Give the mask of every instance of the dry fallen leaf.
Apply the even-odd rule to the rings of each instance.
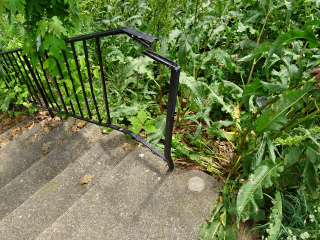
[[[81,185],[86,184],[92,181],[90,180],[95,176],[93,175],[87,174],[79,180],[79,184]]]
[[[48,151],[51,145],[51,142],[46,142],[48,143],[44,143],[42,149],[42,151]]]
[[[79,130],[83,128],[86,124],[86,122],[82,120],[78,119],[76,119],[76,123]]]
[[[72,164],[72,162],[69,162],[66,167],[65,169],[69,168]]]
[[[0,139],[0,148],[5,146],[11,142],[9,138],[3,137],[5,138]]]
[[[135,150],[136,144],[132,144],[132,145],[128,143],[123,143],[123,146],[122,146],[126,152],[132,151],[134,148]]]

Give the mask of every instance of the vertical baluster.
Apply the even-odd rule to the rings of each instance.
[[[35,74],[27,57],[26,56],[25,54],[23,57],[23,58],[31,74],[32,78],[33,78],[43,100],[45,105],[49,112],[51,117],[54,118],[54,116],[53,112],[49,109],[49,105],[45,95],[42,89],[41,88],[41,87]]]
[[[74,94],[75,94],[76,102],[77,102],[81,117],[83,118],[83,114],[82,112],[81,105],[80,105],[78,97],[76,93],[76,89],[74,83],[71,71],[69,65],[68,60],[66,54],[64,50],[62,50],[62,51],[66,65],[68,72],[73,88]]]
[[[64,78],[60,65],[59,61],[55,58],[55,60],[57,64],[58,69],[60,74],[61,79],[63,80]],[[63,82],[63,84],[66,94],[69,99],[70,95],[69,93],[65,82]],[[75,111],[71,100],[69,101],[73,115],[75,115]],[[66,111],[67,112],[68,112],[66,107],[64,104],[64,107]]]
[[[17,53],[18,57],[23,68],[26,75],[28,82],[29,80],[30,85],[32,88],[33,92],[39,103],[40,105],[41,101],[38,95],[36,90],[35,89],[35,88],[32,83],[31,78],[30,80],[29,74],[26,68],[25,69],[25,64],[27,63],[23,62],[23,61],[18,51]],[[33,95],[32,93],[31,95]]]
[[[8,52],[7,58],[8,58],[10,63],[12,67],[14,72],[15,72],[15,75],[18,79],[20,84],[22,85],[23,84],[17,71],[16,70],[16,69],[10,57],[9,53]]]
[[[92,119],[92,117],[90,109],[88,102],[86,93],[84,84],[83,83],[82,75],[81,74],[80,67],[78,62],[77,55],[75,50],[74,43],[71,43],[71,45],[73,53],[74,58],[76,65],[77,70],[79,78],[79,79],[83,93],[84,98],[87,109],[89,115],[89,119]]]
[[[12,89],[9,85],[9,84],[11,80],[11,79],[9,75],[7,70],[2,61],[0,61],[0,62],[2,66],[2,67],[6,73],[6,77],[4,78],[6,86],[8,89]],[[9,82],[8,79],[7,78],[9,78]]]
[[[105,82],[104,77],[104,73],[102,60],[100,44],[100,39],[98,38],[96,38],[96,43],[98,55],[100,67],[100,74],[103,87],[103,91],[104,95],[106,108],[107,112],[108,120],[108,124],[111,124],[110,112],[109,111],[108,100],[107,95]]]
[[[100,123],[101,123],[101,119],[97,103],[95,97],[92,81],[90,67],[88,53],[87,49],[86,40],[83,40],[83,44],[85,56],[85,58],[88,74],[89,79],[90,89],[94,103],[98,117]]]
[[[5,55],[1,55],[3,56],[4,63],[5,61],[6,68],[7,70],[6,71],[8,76],[10,80],[10,83],[12,81],[11,76],[11,70],[5,57]],[[14,79],[14,83],[17,84],[15,77]]]
[[[38,78],[39,82],[46,97],[49,101],[52,108],[54,108],[53,104],[46,91],[44,86],[42,82],[42,80],[36,67],[35,66],[35,70],[34,70],[36,74],[36,75]]]
[[[46,72],[43,67],[43,63],[41,58],[38,54],[38,56],[40,63],[41,68],[47,84],[49,89],[49,91],[58,109],[61,110],[61,109],[56,100],[52,91],[52,89],[47,76]]]
[[[30,94],[33,102],[35,102],[35,99],[27,82],[22,72],[21,68],[20,68],[16,59],[16,58],[12,52],[12,58],[13,58],[16,65],[17,67],[18,65],[18,69],[20,73],[20,74],[22,77],[24,82],[27,87]]]
[[[59,87],[57,81],[56,77],[53,77],[53,81],[57,91],[59,97],[62,105],[65,112],[68,113],[68,110],[67,109],[63,98]],[[49,59],[47,52],[48,51],[45,51],[45,55],[46,59]]]

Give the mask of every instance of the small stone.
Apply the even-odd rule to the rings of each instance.
[[[201,178],[197,177],[193,177],[189,179],[188,184],[188,189],[191,191],[195,192],[199,192],[203,191],[204,187],[204,182]]]
[[[138,157],[143,158],[144,156],[144,154],[142,153],[138,155],[140,156]]]

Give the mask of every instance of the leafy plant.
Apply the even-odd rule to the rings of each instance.
[[[155,120],[147,120],[148,116],[145,110],[140,110],[137,116],[129,118],[130,123],[131,121],[131,126],[129,126],[129,130],[130,130],[137,134],[143,129],[147,132],[152,133],[152,132],[156,132],[156,129],[154,125]]]

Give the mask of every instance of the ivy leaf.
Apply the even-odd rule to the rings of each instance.
[[[138,115],[137,115],[139,120],[140,120],[142,124],[145,123],[146,119],[147,121],[147,115],[145,111],[144,110],[140,110],[138,113]]]
[[[9,0],[9,5],[12,12],[14,15],[17,12],[23,15],[25,15],[25,9],[26,1],[24,0]]]
[[[40,20],[38,24],[38,27],[37,34],[39,34],[43,37],[44,37],[47,31],[48,25],[47,21],[45,20]]]
[[[7,11],[5,10],[9,8],[9,1],[7,0],[1,0],[0,9],[0,16],[1,16]]]
[[[155,123],[155,120],[147,120],[145,123],[144,130],[150,133],[156,132],[157,129],[156,128],[153,124]]]
[[[66,50],[66,44],[64,40],[52,35],[53,34],[46,34],[43,43],[43,48],[45,49],[49,49],[49,52],[53,54],[56,58],[59,58],[62,49],[65,50]]]
[[[63,26],[62,22],[59,20],[57,16],[53,16],[55,17],[52,17],[52,21],[50,22],[49,23],[49,28],[54,34],[55,35],[59,38],[61,37],[61,33],[66,36],[67,36],[67,34],[66,30]]]
[[[237,198],[237,207],[238,223],[242,217],[243,220],[243,215],[244,211],[248,208],[252,211],[257,211],[257,205],[256,200],[260,200],[262,196],[262,187],[267,188],[273,186],[272,180],[274,177],[278,177],[280,172],[282,172],[284,168],[282,163],[279,160],[275,165],[271,160],[263,161],[249,177],[247,181],[243,184],[239,191]]]
[[[142,130],[142,124],[140,120],[136,117],[132,117],[128,119],[130,120],[128,121],[130,121],[132,125],[128,127],[129,130],[137,134]]]
[[[9,94],[7,95],[6,96],[1,105],[1,110],[4,112],[6,112],[9,108],[11,102],[14,97],[13,97]]]

